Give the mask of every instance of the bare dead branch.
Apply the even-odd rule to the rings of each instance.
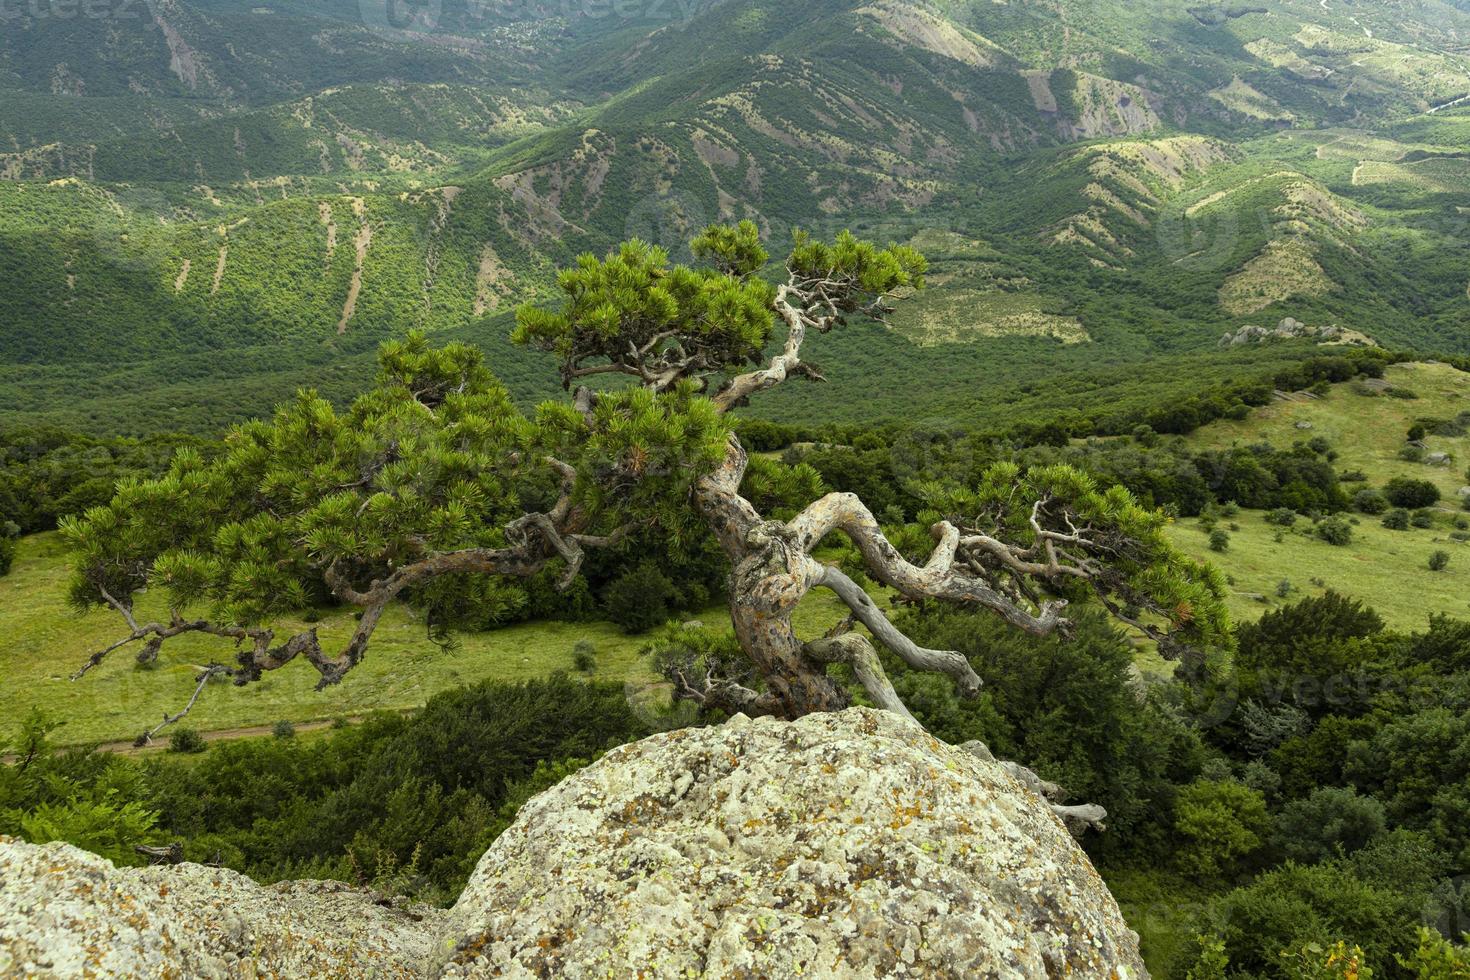
[[[858,547],[872,576],[911,599],[942,599],[985,607],[995,612],[1013,626],[1034,635],[1046,635],[1071,625],[1060,615],[1067,605],[1066,600],[1047,600],[1034,612],[1017,603],[991,579],[976,573],[974,567],[950,558],[954,533],[943,524],[936,553],[922,568],[911,563],[889,542],[873,515],[855,494],[840,493],[821,498],[789,523],[794,545],[809,554],[830,531],[841,531]]]
[[[228,668],[217,664],[212,664],[203,671],[198,678],[195,690],[184,708],[174,715],[164,714],[162,722],[152,730],[146,730],[135,740],[134,745],[138,747],[146,746],[152,743],[153,737],[165,728],[183,719],[193,709],[205,687],[213,677],[230,672]]]
[[[903,703],[883,670],[876,651],[868,640],[859,633],[848,633],[835,637],[826,637],[808,642],[805,646],[807,655],[824,664],[847,663],[868,695],[878,707],[900,715],[920,725]]]
[[[965,657],[956,651],[934,650],[918,646],[891,623],[863,588],[835,566],[825,566],[817,583],[835,593],[851,609],[853,614],[882,643],[913,669],[944,674],[952,678],[961,696],[967,698],[977,697],[983,684]]]

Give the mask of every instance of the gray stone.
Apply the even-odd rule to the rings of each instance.
[[[526,805],[514,825],[488,851],[452,913],[455,974],[470,977],[768,976],[773,977],[1145,977],[1137,941],[1089,860],[1042,798],[1021,784],[1003,763],[939,742],[907,720],[884,711],[855,709],[788,722],[738,717],[723,727],[669,732],[619,749]]]
[[[512,827],[487,851],[455,907],[450,912],[394,902],[333,882],[292,882],[263,887],[234,872],[195,865],[141,869],[123,868],[64,844],[33,845],[0,837],[0,976],[252,978],[269,976],[650,978],[751,976],[829,978],[926,977],[1145,978],[1137,940],[1084,853],[1041,795],[1057,790],[1016,765],[995,760],[981,743],[949,747],[897,715],[868,708],[786,722],[738,716],[725,726],[669,732],[620,748],[526,804]]]
[[[264,887],[233,871],[189,864],[152,868],[116,868],[111,862],[65,844],[32,845],[0,836],[0,976],[37,978],[174,976],[196,978],[306,977],[310,976],[421,977],[434,959],[433,938],[446,913],[429,907],[378,904],[373,894],[334,882],[291,882]]]

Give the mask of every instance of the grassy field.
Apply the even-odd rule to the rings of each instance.
[[[340,686],[315,692],[316,673],[304,664],[293,664],[242,690],[225,684],[207,689],[189,718],[189,725],[208,731],[267,725],[283,720],[301,723],[385,709],[417,708],[436,692],[489,679],[517,681],[572,670],[572,647],[584,638],[597,647],[595,679],[624,682],[632,698],[662,698],[658,680],[639,651],[646,639],[623,634],[611,624],[547,622],[522,624],[487,633],[463,635],[460,648],[445,652],[427,640],[423,624],[398,605],[383,617],[367,659]],[[117,615],[98,611],[79,616],[65,603],[66,554],[57,534],[23,538],[13,572],[0,581],[0,634],[8,639],[0,655],[0,717],[12,724],[35,704],[67,723],[55,736],[69,744],[129,739],[186,703],[198,668],[212,660],[229,661],[234,648],[218,640],[185,636],[167,643],[156,669],[140,670],[134,664],[135,647],[119,650],[101,667],[74,683],[68,678],[87,656],[126,633]],[[820,634],[845,613],[825,590],[810,597],[797,614],[798,628]],[[354,622],[346,611],[323,610],[319,630],[328,648],[344,642]],[[722,607],[710,609],[696,617],[714,629],[729,623]],[[140,603],[139,620],[161,613],[145,597]],[[305,625],[299,620],[282,623],[278,634]]]
[[[1423,629],[1431,612],[1470,619],[1470,545],[1449,539],[1450,523],[1443,516],[1436,528],[1394,531],[1383,528],[1378,517],[1359,516],[1351,545],[1333,546],[1313,535],[1311,523],[1303,519],[1277,543],[1278,528],[1266,523],[1261,512],[1244,511],[1220,525],[1228,530],[1235,523],[1240,530],[1230,532],[1229,550],[1221,554],[1208,549],[1208,535],[1195,520],[1180,521],[1171,532],[1175,544],[1187,553],[1216,564],[1232,579],[1229,610],[1235,622],[1251,621],[1272,608],[1332,589],[1368,602],[1395,629]],[[1449,567],[1439,573],[1428,570],[1429,555],[1441,549],[1452,555]],[[1288,581],[1292,589],[1285,599],[1276,594],[1281,582]]]
[[[1336,464],[1340,471],[1362,471],[1369,486],[1380,487],[1396,475],[1433,481],[1445,496],[1433,528],[1392,531],[1382,527],[1379,518],[1359,514],[1351,545],[1336,548],[1313,535],[1311,523],[1303,519],[1277,542],[1278,528],[1266,523],[1262,513],[1246,511],[1222,523],[1230,533],[1230,547],[1224,554],[1209,550],[1207,532],[1194,520],[1180,521],[1171,532],[1177,546],[1217,565],[1232,578],[1231,614],[1238,621],[1254,619],[1271,607],[1331,588],[1367,601],[1395,628],[1422,628],[1431,612],[1470,617],[1470,545],[1450,539],[1457,517],[1470,517],[1456,508],[1458,489],[1466,484],[1465,466],[1470,462],[1470,437],[1428,437],[1428,450],[1452,453],[1455,462],[1448,467],[1411,463],[1398,458],[1410,426],[1419,418],[1451,419],[1470,408],[1470,375],[1442,364],[1418,363],[1390,367],[1386,381],[1417,394],[1416,400],[1365,394],[1360,386],[1348,383],[1315,400],[1302,395],[1255,410],[1245,420],[1216,422],[1196,432],[1189,441],[1202,448],[1222,448],[1268,442],[1280,448],[1318,435],[1327,439],[1339,454]],[[1452,555],[1448,569],[1438,573],[1428,570],[1429,555],[1440,549]],[[1286,599],[1276,594],[1283,580],[1293,587]]]
[[[1438,467],[1404,462],[1398,455],[1415,420],[1422,418],[1450,419],[1470,410],[1470,374],[1441,363],[1416,363],[1390,366],[1385,379],[1392,385],[1419,395],[1415,400],[1362,394],[1359,385],[1339,385],[1317,400],[1301,394],[1253,411],[1242,421],[1221,420],[1197,431],[1189,440],[1198,447],[1217,449],[1268,442],[1282,449],[1315,436],[1325,437],[1340,454],[1336,464],[1341,472],[1360,470],[1367,476],[1369,485],[1380,486],[1396,475],[1434,481],[1451,507],[1458,489],[1466,484],[1466,467],[1470,465],[1470,436],[1454,437],[1429,436],[1425,442],[1429,452],[1448,452],[1455,458],[1452,466]]]

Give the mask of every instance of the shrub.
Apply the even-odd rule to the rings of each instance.
[[[134,850],[134,845],[151,843],[157,835],[155,829],[158,815],[136,800],[124,802],[109,798],[103,799],[74,798],[64,802],[42,803],[19,817],[18,828],[25,839],[36,844],[63,841],[110,860],[119,866],[139,864],[139,856]]]
[[[677,591],[669,578],[652,563],[644,562],[615,580],[607,589],[604,596],[604,608],[609,619],[630,634],[642,633],[669,620],[672,606],[677,598]]]
[[[1348,546],[1353,540],[1353,529],[1349,521],[1339,516],[1334,516],[1322,520],[1316,527],[1315,532],[1318,537],[1330,544],[1336,546]]]
[[[1438,572],[1445,570],[1449,565],[1451,557],[1448,552],[1441,550],[1437,550],[1429,557],[1428,566],[1431,571]]]
[[[1406,462],[1415,463],[1424,463],[1426,456],[1426,451],[1422,446],[1411,444],[1401,448],[1397,454],[1399,459]]]
[[[1216,528],[1210,532],[1209,539],[1209,546],[1212,551],[1223,553],[1229,549],[1230,539],[1228,532],[1220,528]]]
[[[1421,508],[1431,506],[1440,500],[1440,491],[1432,482],[1402,477],[1396,477],[1389,481],[1384,490],[1385,495],[1394,506],[1409,509]]]
[[[1421,422],[1417,422],[1412,425],[1408,431],[1407,436],[1408,441],[1413,442],[1419,442],[1426,438],[1427,434],[1426,426]]]
[[[275,723],[272,729],[273,737],[285,739],[294,738],[296,734],[295,726],[289,721],[282,720]]]
[[[1380,515],[1386,512],[1390,506],[1388,499],[1380,490],[1370,488],[1366,488],[1357,492],[1353,498],[1354,508],[1361,513],[1369,515]]]
[[[1434,516],[1432,512],[1421,509],[1413,513],[1410,517],[1410,522],[1413,527],[1423,529],[1433,528],[1434,522]]]
[[[19,526],[11,520],[0,521],[0,577],[7,575],[12,567],[17,548],[18,538],[21,530]]]
[[[200,733],[196,730],[191,728],[181,728],[174,731],[169,738],[167,751],[175,753],[192,754],[203,753],[207,748],[207,744]]]
[[[1210,877],[1233,872],[1243,858],[1259,848],[1271,824],[1264,799],[1260,793],[1234,781],[1199,780],[1181,789],[1176,800],[1175,830],[1184,842],[1175,854],[1181,869],[1190,874]]]
[[[1265,515],[1266,522],[1270,524],[1282,527],[1289,527],[1295,524],[1297,517],[1296,512],[1289,508],[1283,507],[1272,510]]]
[[[1386,529],[1401,531],[1408,530],[1410,526],[1410,516],[1408,511],[1401,509],[1396,509],[1385,515],[1381,523]]]
[[[572,655],[574,669],[582,673],[593,673],[596,669],[596,646],[586,639],[581,639],[574,645]]]
[[[1315,863],[1337,856],[1338,852],[1350,853],[1361,849],[1386,829],[1386,814],[1382,803],[1371,797],[1360,796],[1351,788],[1321,787],[1307,797],[1287,803],[1277,820],[1275,843],[1287,859],[1305,863]]]
[[[1275,591],[1278,598],[1285,598],[1289,597],[1293,590],[1293,586],[1289,579],[1283,579],[1278,584]]]

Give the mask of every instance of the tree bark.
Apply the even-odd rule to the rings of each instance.
[[[739,440],[732,433],[723,463],[695,485],[695,505],[716,535],[732,566],[729,586],[731,619],[738,641],[765,680],[769,697],[764,703],[772,713],[790,720],[817,711],[843,710],[851,703],[844,688],[826,675],[826,664],[809,657],[790,620],[801,599],[814,587],[822,569],[801,550],[790,546],[785,526],[763,520],[752,504],[738,493],[749,458]]]

